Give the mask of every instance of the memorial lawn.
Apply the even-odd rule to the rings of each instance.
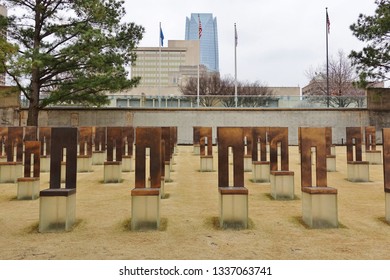
[[[16,184],[0,184],[0,259],[46,260],[48,259],[85,260],[132,259],[146,260],[153,259],[185,260],[214,259],[259,259],[288,260],[327,259],[331,260],[390,259],[390,226],[385,220],[385,200],[382,165],[369,165],[370,182],[354,183],[346,180],[347,176],[346,149],[340,146],[336,147],[336,172],[328,172],[328,186],[338,189],[338,212],[339,228],[331,229],[309,229],[302,221],[302,206],[300,186],[300,171],[298,147],[290,147],[289,169],[295,172],[295,200],[274,200],[270,193],[270,183],[251,183],[252,172],[245,172],[245,186],[249,191],[249,228],[244,230],[220,229],[218,218],[219,213],[218,198],[217,149],[213,147],[214,159],[214,172],[200,172],[200,157],[193,154],[193,146],[178,146],[171,175],[172,182],[165,182],[165,198],[161,200],[161,222],[160,229],[156,231],[131,231],[131,191],[135,184],[134,172],[122,172],[122,183],[103,183],[103,166],[93,166],[93,172],[77,173],[76,216],[77,222],[71,231],[55,233],[39,233],[39,200],[16,200]],[[49,173],[41,173],[41,190],[47,188],[49,183]]]

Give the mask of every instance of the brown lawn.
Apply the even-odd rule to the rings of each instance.
[[[161,200],[161,228],[157,231],[134,232],[129,229],[131,214],[131,197],[130,192],[134,185],[134,172],[123,173],[123,182],[119,184],[103,184],[103,166],[94,166],[92,173],[78,173],[77,196],[77,223],[71,232],[55,233],[38,233],[39,209],[39,200],[27,201],[16,200],[16,184],[0,184],[0,259],[18,259],[31,260],[64,259],[87,260],[130,259],[209,260],[238,259],[291,260],[329,259],[331,260],[390,259],[390,226],[385,220],[385,197],[383,187],[383,173],[381,165],[370,165],[370,183],[352,183],[346,180],[346,164],[345,147],[337,147],[337,172],[328,172],[328,185],[338,189],[338,212],[340,227],[335,229],[309,229],[302,222],[302,205],[300,187],[300,168],[297,147],[290,147],[290,170],[295,171],[295,189],[296,199],[291,201],[276,201],[270,197],[270,183],[251,183],[251,172],[245,172],[246,186],[249,190],[249,209],[250,227],[244,230],[223,230],[218,227],[218,207],[217,172],[199,172],[199,156],[194,156],[192,146],[179,146],[177,154],[174,158],[174,170],[171,174],[173,182],[166,183],[165,190],[168,198]],[[41,190],[48,187],[48,173],[41,173]],[[215,153],[213,167],[217,170],[217,157]]]

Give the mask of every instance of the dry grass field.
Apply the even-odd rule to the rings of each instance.
[[[290,147],[290,170],[295,171],[295,189],[296,199],[288,201],[276,201],[270,195],[270,183],[251,183],[251,172],[245,172],[246,186],[249,190],[249,228],[244,230],[222,229],[218,228],[218,207],[217,172],[199,172],[199,156],[194,156],[192,146],[179,146],[177,154],[174,158],[174,169],[171,174],[172,182],[165,184],[166,198],[161,201],[161,228],[156,231],[146,231],[134,232],[129,229],[131,214],[131,190],[134,186],[134,172],[122,173],[123,182],[118,184],[103,184],[103,166],[94,166],[91,173],[78,173],[76,214],[77,222],[72,231],[56,233],[38,233],[39,209],[39,199],[31,201],[20,201],[16,199],[16,184],[0,184],[0,260],[49,260],[53,259],[64,260],[161,260],[260,260],[385,260],[390,259],[390,226],[385,220],[385,197],[383,187],[383,173],[381,165],[370,165],[370,183],[354,183],[347,181],[345,147],[337,147],[337,172],[328,172],[328,185],[338,189],[338,214],[340,227],[333,229],[309,229],[301,221],[302,207],[300,187],[300,169],[297,147]],[[49,173],[41,173],[41,189],[48,188]],[[217,170],[217,155],[214,155],[214,169]]]

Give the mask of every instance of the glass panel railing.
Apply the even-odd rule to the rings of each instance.
[[[117,95],[108,95],[109,100],[109,104],[102,107],[115,108],[341,108],[367,108],[367,100],[366,96],[332,96],[330,97],[322,96],[238,96],[237,99],[233,96],[216,96],[218,95],[199,96],[199,101],[197,96],[161,96]],[[62,105],[52,105],[49,107],[83,107],[76,104],[70,104]],[[21,100],[21,106],[24,108],[28,107],[28,100]]]
[[[215,95],[203,96],[199,96],[199,101],[196,96],[126,96],[127,102],[123,102],[124,96],[118,97],[113,95],[109,97],[111,101],[109,107],[158,108],[237,108],[323,108],[367,108],[366,96],[331,96],[333,97],[320,96],[238,96],[237,99],[233,96],[219,96]]]

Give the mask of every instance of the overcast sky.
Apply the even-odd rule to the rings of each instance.
[[[330,23],[329,46],[329,56],[336,56],[338,51],[343,50],[347,55],[352,50],[360,50],[364,44],[355,38],[349,28],[351,24],[356,22],[359,14],[373,15],[376,7],[374,0],[196,0],[192,1],[182,0],[144,0],[138,1],[124,0],[128,16],[127,20],[143,26],[145,30],[144,38],[139,45],[145,47],[158,46],[159,34],[159,22],[161,22],[166,44],[168,40],[185,40],[185,17],[190,17],[191,13],[211,13],[217,18],[219,45],[219,61],[221,76],[229,75],[234,76],[234,23],[236,23],[238,35],[237,58],[238,80],[245,81],[260,81],[270,86],[304,86],[309,82],[304,72],[311,67],[316,67],[326,62],[326,27],[325,15],[327,6]]]

